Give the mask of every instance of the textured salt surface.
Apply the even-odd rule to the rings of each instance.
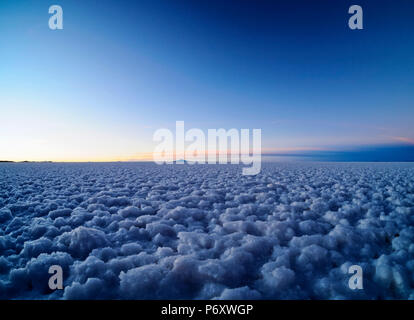
[[[98,298],[165,299],[355,299],[414,298],[414,164],[342,163],[264,164],[261,173],[254,177],[241,175],[241,167],[232,165],[177,165],[161,166],[145,163],[75,164],[26,164],[0,164],[0,298],[73,299]],[[54,264],[63,266],[65,289],[51,292],[48,286],[48,267]],[[348,286],[348,267],[356,263],[363,268],[364,290],[351,290]]]

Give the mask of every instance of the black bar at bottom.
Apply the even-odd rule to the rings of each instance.
[[[267,301],[232,300],[226,301],[211,300],[207,301],[193,300],[158,300],[140,301],[0,301],[0,308],[2,316],[6,316],[6,308],[14,317],[20,313],[25,313],[29,316],[63,316],[76,320],[80,317],[84,318],[90,316],[95,320],[101,315],[112,316],[117,320],[127,316],[130,319],[246,319],[288,319],[292,316],[327,318],[348,317],[352,318],[366,316],[371,318],[377,314],[383,315],[387,313],[397,315],[405,311],[410,314],[414,306],[414,302],[410,301]]]

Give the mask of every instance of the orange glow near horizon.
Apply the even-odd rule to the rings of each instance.
[[[0,161],[8,161],[21,162],[25,161],[38,162],[44,162],[48,161],[57,162],[131,162],[135,161],[140,162],[150,162],[154,161],[154,152],[139,152],[128,155],[118,156],[115,155],[111,156],[102,156],[66,157],[65,155],[57,156],[52,156],[50,151],[48,149],[50,156],[43,156],[36,152],[33,157],[25,157],[18,153],[13,157],[7,157],[0,155]],[[298,153],[312,151],[331,151],[335,149],[324,147],[288,147],[284,148],[261,148],[261,156],[284,154],[290,154],[293,156]],[[392,140],[414,145],[414,139],[402,137],[392,137]],[[219,151],[206,151],[205,154],[207,162],[207,156],[213,154],[219,155]],[[181,160],[176,158],[176,154],[175,151],[172,155],[174,160]],[[230,148],[227,152],[227,156],[232,155]],[[184,159],[190,159],[187,155]],[[250,154],[252,154],[252,150],[250,150]]]
[[[17,162],[28,161],[40,162],[44,161],[61,162],[117,162],[140,161],[144,162],[147,161],[154,161],[154,152],[140,152],[129,156],[101,157],[76,157],[72,158],[60,157],[43,157],[37,156],[32,158],[28,157],[13,157],[5,159],[0,158],[0,160],[7,161],[13,161]],[[317,151],[328,150],[323,148],[268,148],[262,149],[261,155],[283,153],[292,153],[293,156],[295,152],[306,151]],[[206,157],[211,154],[219,155],[219,151],[206,151],[205,153]],[[232,154],[230,150],[226,151],[228,156]],[[174,152],[172,155],[174,159],[178,160]]]

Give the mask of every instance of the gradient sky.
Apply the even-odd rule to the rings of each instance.
[[[174,128],[176,120],[184,120],[187,128],[262,128],[262,150],[270,153],[313,150],[335,150],[364,146],[414,144],[414,36],[414,1],[217,1],[207,0],[179,1],[74,1],[35,1],[3,0],[0,6],[0,160],[28,160],[81,161],[141,159],[153,151],[152,135],[157,128]],[[364,8],[364,30],[348,29],[348,7],[357,3]],[[57,3],[63,7],[64,29],[53,31],[48,28],[48,7]]]

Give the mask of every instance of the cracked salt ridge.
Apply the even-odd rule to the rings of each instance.
[[[264,164],[261,173],[255,177],[241,175],[241,167],[233,165],[189,165],[161,166],[148,163],[28,164],[0,164],[0,298],[73,299],[292,299],[414,299],[414,164],[346,163],[293,163]],[[54,264],[62,265],[65,289],[52,292],[48,289],[48,267]],[[348,289],[348,267],[354,264],[361,265],[364,273],[364,291]]]

